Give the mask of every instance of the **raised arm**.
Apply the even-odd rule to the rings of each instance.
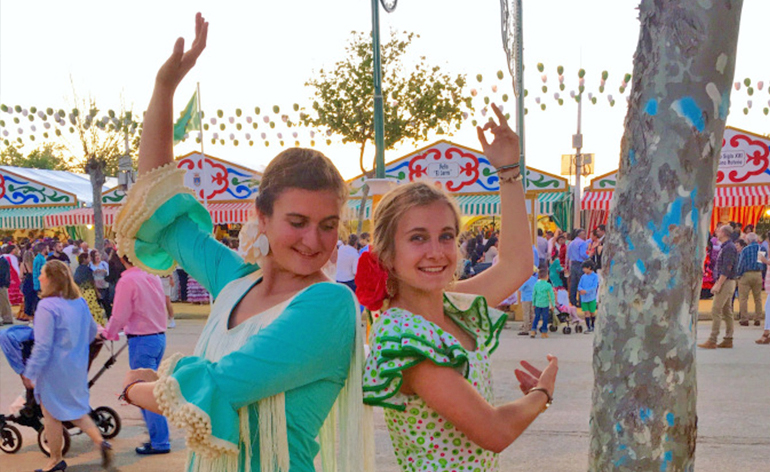
[[[495,306],[510,295],[517,287],[521,286],[532,273],[533,261],[532,253],[528,248],[532,245],[524,198],[524,191],[521,180],[511,182],[507,180],[518,176],[521,169],[508,167],[518,165],[520,157],[518,137],[510,128],[505,117],[494,103],[492,108],[500,123],[498,124],[491,120],[482,128],[477,126],[477,132],[484,153],[492,165],[499,170],[501,209],[501,229],[499,237],[499,262],[475,277],[457,283],[454,291],[484,296],[490,306]],[[489,129],[494,136],[493,143],[488,143],[484,132]]]
[[[139,150],[138,174],[141,175],[173,161],[173,99],[177,86],[194,65],[206,45],[208,25],[200,13],[196,13],[196,36],[190,50],[184,52],[184,39],[180,37],[175,43],[172,55],[161,67],[156,77],[154,91],[144,119],[142,135]]]

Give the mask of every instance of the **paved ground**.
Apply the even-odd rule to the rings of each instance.
[[[697,472],[748,471],[766,471],[770,433],[770,424],[767,420],[770,409],[770,371],[767,367],[770,346],[760,346],[753,343],[761,332],[761,328],[737,327],[735,350],[698,351],[699,408],[700,422],[696,467]],[[587,471],[588,422],[592,384],[591,355],[592,335],[555,335],[547,340],[518,337],[512,328],[503,332],[501,347],[493,358],[493,364],[498,402],[517,399],[513,369],[520,358],[539,361],[549,352],[559,356],[561,367],[555,404],[546,414],[542,415],[522,437],[502,454],[502,471],[523,471],[542,470],[566,472]],[[92,406],[106,405],[115,408],[123,419],[124,429],[113,442],[117,451],[117,466],[123,472],[153,472],[182,471],[184,463],[184,440],[181,430],[172,431],[172,455],[140,458],[132,449],[145,440],[146,436],[138,409],[119,405],[117,398],[123,374],[127,368],[127,356],[125,351],[115,367],[106,373],[92,391]],[[178,305],[178,328],[170,331],[168,352],[190,353],[204,323],[202,316],[208,308]],[[44,458],[38,448],[34,431],[28,428],[20,428],[23,433],[24,448],[15,455],[0,454],[0,472],[30,471],[43,465]],[[84,436],[74,436],[67,460],[73,472],[98,471],[98,455]],[[0,362],[0,412],[6,412],[10,404],[22,390],[21,383],[3,358]],[[378,472],[397,472],[385,427],[378,412],[376,437]],[[707,338],[710,322],[700,322],[698,341]],[[93,367],[98,368],[108,356],[103,352]]]

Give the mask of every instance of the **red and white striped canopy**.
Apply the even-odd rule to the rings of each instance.
[[[94,225],[94,214],[92,208],[78,208],[66,212],[45,216],[45,223],[46,227],[56,227],[71,226],[90,225]],[[110,226],[114,225],[115,219],[120,209],[120,206],[102,206],[103,220],[105,226]]]
[[[747,186],[717,187],[714,199],[714,206],[719,208],[732,207],[741,207],[765,205],[770,205],[770,185],[754,185],[752,186]],[[608,210],[614,191],[610,190],[604,190],[600,191],[586,191],[582,199],[581,206],[582,210]]]
[[[581,210],[608,210],[614,191],[610,190],[604,190],[600,191],[586,191],[582,198],[581,205]]]
[[[247,202],[223,203],[212,203],[208,204],[208,209],[214,224],[222,224],[243,223],[247,222],[255,206],[253,202]],[[92,208],[80,208],[61,213],[45,216],[45,227],[79,226],[82,225],[94,225],[94,216]],[[113,226],[121,207],[119,206],[103,206],[102,210],[103,214],[104,226]]]
[[[214,224],[221,224],[244,223],[248,221],[251,214],[255,209],[255,205],[252,200],[247,202],[223,203],[218,203],[208,204],[208,209]]]

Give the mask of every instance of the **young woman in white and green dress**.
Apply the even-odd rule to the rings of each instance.
[[[541,372],[526,361],[515,373],[525,396],[510,403],[494,406],[493,392],[489,357],[496,348],[506,315],[493,309],[533,273],[533,258],[520,171],[518,138],[508,125],[500,110],[492,105],[500,124],[491,121],[477,130],[484,154],[498,170],[502,211],[498,263],[472,279],[455,282],[458,257],[459,212],[449,196],[431,184],[417,182],[400,186],[385,195],[374,212],[373,257],[364,257],[356,282],[360,301],[369,308],[382,311],[373,323],[369,342],[371,350],[364,375],[364,399],[367,404],[384,407],[386,421],[398,463],[404,471],[497,471],[497,454],[512,443],[552,401],[557,370],[557,358],[548,356],[548,366]],[[489,144],[484,133],[488,129],[495,137]]]
[[[242,232],[240,255],[216,241],[211,235],[212,225],[209,213],[183,184],[184,171],[178,170],[173,160],[173,99],[176,88],[206,46],[208,23],[198,14],[196,18],[196,37],[191,49],[184,53],[184,40],[178,39],[172,55],[159,71],[145,120],[139,153],[138,182],[132,187],[116,224],[119,251],[142,269],[161,274],[171,272],[177,263],[212,293],[215,302],[193,356],[174,355],[164,361],[157,373],[146,369],[130,371],[126,377],[123,395],[126,401],[144,409],[164,414],[175,426],[185,428],[189,451],[187,470],[206,472],[264,471],[311,472],[320,447],[325,470],[365,470],[362,426],[363,404],[360,385],[363,368],[363,337],[355,297],[347,287],[331,283],[322,271],[336,245],[340,215],[347,193],[344,181],[327,157],[314,150],[290,149],[279,154],[264,171],[256,204],[257,219]],[[347,428],[337,447],[335,420]],[[336,401],[340,415],[330,414]]]

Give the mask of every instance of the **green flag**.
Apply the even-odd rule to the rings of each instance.
[[[201,129],[201,123],[200,116],[198,112],[197,91],[196,91],[191,98],[181,116],[174,126],[174,144],[176,144],[184,139],[185,136],[189,131]]]

